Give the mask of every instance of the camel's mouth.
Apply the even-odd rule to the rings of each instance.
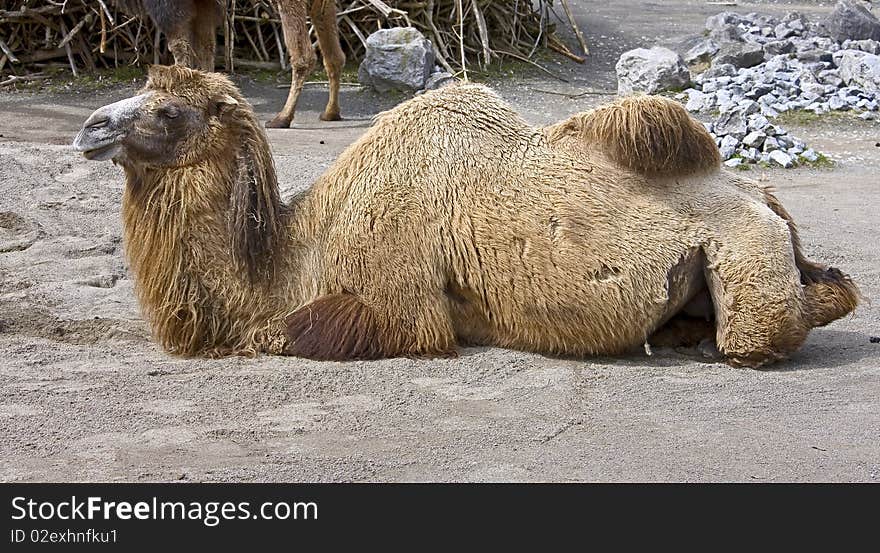
[[[121,147],[118,143],[112,143],[100,147],[88,149],[82,152],[84,157],[88,160],[95,161],[103,161],[110,160],[118,154]]]

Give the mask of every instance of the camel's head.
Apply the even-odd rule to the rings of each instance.
[[[87,119],[72,145],[88,159],[101,161],[111,159],[125,166],[177,167],[192,164],[211,156],[223,155],[223,150],[236,126],[252,118],[251,110],[229,79],[217,73],[205,73],[177,66],[152,66],[147,83],[138,95],[100,108]]]

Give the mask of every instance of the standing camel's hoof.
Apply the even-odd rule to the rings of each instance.
[[[333,112],[324,112],[319,116],[320,120],[325,121],[338,121],[342,119],[338,110]]]
[[[292,121],[292,119],[288,119],[278,116],[265,123],[266,128],[289,128]]]

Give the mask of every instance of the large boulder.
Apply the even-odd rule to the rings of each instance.
[[[618,94],[627,95],[637,91],[651,94],[670,89],[680,89],[686,86],[691,80],[691,75],[681,56],[669,49],[660,47],[656,47],[649,49],[641,48],[625,52],[620,58],[615,67],[618,81]]]
[[[821,26],[826,34],[839,42],[847,40],[861,40],[865,39],[880,40],[880,21],[866,8],[860,2],[852,0],[840,0],[830,14],[822,21]]]
[[[412,91],[423,89],[436,63],[432,44],[417,29],[410,27],[404,28],[381,29],[371,34],[366,40],[366,55],[359,68],[358,79],[360,83],[374,88],[380,92],[387,92],[391,90]]]
[[[856,50],[842,50],[835,53],[833,59],[839,70],[839,75],[847,85],[857,87],[870,94],[880,95],[880,56]]]

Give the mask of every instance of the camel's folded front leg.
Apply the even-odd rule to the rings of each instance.
[[[785,221],[762,204],[748,203],[739,209],[719,214],[716,225],[712,230],[715,236],[704,248],[707,260],[706,277],[714,307],[717,327],[716,339],[718,348],[732,364],[755,367],[787,357],[803,343],[810,326],[804,311],[804,295],[795,261],[790,230]]]
[[[334,292],[320,297],[300,308],[287,319],[288,346],[284,353],[308,358],[333,360],[447,356],[455,354],[456,342],[442,271],[429,262],[429,256],[403,244],[400,238],[375,228],[375,244],[365,245],[356,235],[349,238],[337,235],[338,244],[326,255],[338,261],[326,271],[323,287]]]

